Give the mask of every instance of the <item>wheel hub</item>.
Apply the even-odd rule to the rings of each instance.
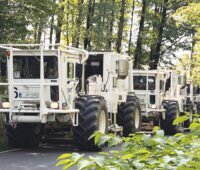
[[[106,129],[106,116],[105,111],[102,110],[99,115],[99,119],[98,126],[99,124],[98,130],[99,132],[104,133],[105,133]]]
[[[135,128],[138,129],[140,125],[140,112],[138,108],[136,108],[135,111],[135,120],[134,125],[135,123]]]

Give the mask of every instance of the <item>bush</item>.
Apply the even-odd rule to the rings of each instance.
[[[129,135],[131,136],[122,139],[113,135],[114,134],[104,135],[98,132],[93,135],[95,137],[95,141],[99,146],[103,143],[108,143],[109,147],[123,142],[122,146],[120,151],[114,150],[107,152],[102,152],[98,154],[98,156],[93,157],[91,156],[87,157],[83,154],[74,153],[70,154],[64,154],[58,157],[56,166],[62,166],[65,170],[76,164],[79,170],[88,170],[92,169],[103,170],[110,170],[145,169],[162,169],[193,170],[200,169],[200,127],[199,120],[197,119],[190,125],[191,133],[185,134],[179,133],[174,136],[170,137],[164,136],[164,132],[157,127],[154,128],[154,135],[140,133]]]

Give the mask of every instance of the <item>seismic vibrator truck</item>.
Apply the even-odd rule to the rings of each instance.
[[[84,50],[65,46],[58,44],[54,45],[36,44],[0,44],[1,55],[0,62],[0,89],[1,93],[0,104],[0,112],[5,124],[9,144],[19,147],[36,147],[43,138],[62,138],[73,139],[75,144],[79,149],[90,150],[99,150],[102,146],[96,146],[93,139],[87,140],[95,131],[99,131],[105,134],[110,132],[127,136],[131,133],[139,131],[141,126],[141,112],[139,100],[132,91],[130,82],[132,79],[132,65],[128,56],[112,53],[105,53],[97,52],[89,53]]]
[[[139,98],[141,107],[143,127],[147,129],[150,127],[149,124],[153,126],[159,126],[166,132],[164,133],[172,135],[189,127],[189,125],[192,121],[193,113],[197,112],[195,107],[193,94],[192,85],[187,83],[186,76],[176,72],[175,70],[133,70],[132,73],[133,80],[132,89]],[[175,124],[173,123],[176,118],[185,115],[188,114],[189,119],[182,124]]]

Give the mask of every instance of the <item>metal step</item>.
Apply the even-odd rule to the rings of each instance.
[[[122,136],[123,132],[123,127],[121,126],[116,125],[118,124],[113,124],[113,125],[109,127],[109,131],[110,131],[116,135]]]

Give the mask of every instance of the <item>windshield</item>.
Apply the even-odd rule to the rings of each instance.
[[[146,90],[147,88],[147,76],[134,76],[133,79],[133,88],[136,90]],[[149,76],[148,79],[148,90],[155,90],[155,77],[153,76]]]
[[[39,79],[40,77],[40,56],[14,56],[13,59],[13,75],[15,79]],[[55,56],[44,56],[44,78],[49,79],[54,79],[58,78],[58,66],[57,57]]]

